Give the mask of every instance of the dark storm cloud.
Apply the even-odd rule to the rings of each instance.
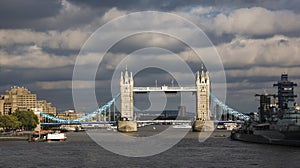
[[[121,10],[133,11],[154,10],[175,12],[180,9],[188,9],[193,7],[200,6],[206,7],[209,6],[222,9],[231,10],[244,7],[247,8],[258,6],[273,10],[291,10],[299,13],[298,7],[300,6],[300,2],[296,0],[287,1],[285,0],[276,1],[276,3],[270,0],[266,1],[256,0],[252,1],[234,0],[226,0],[222,1],[216,0],[194,0],[190,1],[174,0],[162,1],[158,0],[136,1],[113,1],[109,0],[99,1],[95,0],[91,1],[82,1],[78,0],[68,1],[48,0],[44,1],[32,0],[27,1],[5,0],[0,2],[0,19],[1,21],[0,28],[27,28],[39,30],[45,30],[50,29],[63,30],[72,27],[76,27],[88,24],[96,18],[103,16],[103,14],[112,8],[115,7]],[[69,10],[70,15],[66,17],[66,13],[63,13],[64,10]],[[67,6],[68,3],[74,6]],[[77,11],[74,7],[78,9]]]
[[[98,17],[101,17],[107,10],[93,10],[89,8],[82,6],[72,6],[68,1],[62,0],[47,0],[43,1],[35,0],[22,1],[14,0],[5,0],[0,2],[0,19],[1,21],[0,28],[5,29],[30,29],[39,31],[50,30],[59,30],[61,31],[72,27],[72,29],[89,24],[93,20]]]
[[[1,21],[0,28],[21,28],[19,27],[26,28],[31,28],[32,26],[31,24],[38,20],[42,18],[55,16],[59,11],[61,8],[61,4],[59,0],[42,0],[44,1],[36,0],[28,0],[24,1],[14,0],[4,0],[0,1],[0,19]]]
[[[299,9],[300,3],[300,1],[298,0],[277,0],[276,2],[272,0],[262,1],[264,0],[255,0],[257,1],[253,1],[254,5],[256,5],[255,4],[269,9],[278,10],[289,10],[293,11],[297,13],[300,13]]]
[[[139,10],[173,10],[179,7],[190,5],[198,3],[199,5],[199,1],[195,0],[191,1],[171,0],[164,1],[158,0],[146,0],[142,1],[134,0],[123,1],[109,0],[96,1],[98,0],[91,1],[87,1],[73,0],[69,2],[71,2],[78,5],[84,5],[88,6],[92,8],[107,8],[116,7],[123,10],[131,10],[135,11]]]
[[[138,86],[156,86],[156,82],[157,82],[157,86],[168,85],[166,86],[171,86],[172,83],[171,83],[173,79],[173,83],[175,87],[177,84],[177,82],[175,78],[169,73],[163,70],[156,68],[148,68],[141,71],[134,76],[135,78],[135,85]]]
[[[22,85],[26,84],[27,85],[32,83],[36,81],[53,81],[68,80],[72,80],[73,66],[66,66],[68,67],[52,68],[48,69],[26,68],[20,68],[6,69],[2,68],[2,70],[0,74],[0,79],[6,79],[0,81],[0,85],[4,86],[5,85]]]
[[[208,27],[205,31],[217,48],[223,59],[228,81],[228,103],[242,111],[256,110],[255,102],[249,103],[249,96],[252,102],[253,93],[260,91],[272,81],[276,81],[281,73],[288,69],[288,73],[293,76],[293,80],[300,81],[298,56],[300,40],[299,22],[300,0],[279,0],[275,2],[271,0],[264,1],[260,0],[245,1],[241,0],[194,0],[190,1],[176,0],[160,1],[162,0],[128,1],[102,0],[84,1],[77,0],[71,1],[45,1],[33,0],[23,1],[0,1],[0,33],[1,37],[0,46],[1,65],[0,74],[0,87],[6,89],[13,85],[27,86],[31,90],[41,99],[46,99],[54,104],[61,111],[72,107],[72,99],[71,84],[74,61],[81,46],[91,33],[105,23],[114,18],[131,12],[151,10],[165,11],[180,14],[188,18],[192,15],[196,24],[204,24]],[[154,46],[164,48],[179,54],[188,48],[176,40],[146,36],[134,36],[122,40],[111,49],[109,54],[103,60],[104,65],[99,69],[95,80],[98,80],[96,92],[101,105],[111,96],[108,92],[110,85],[109,81],[120,58],[124,57],[129,53],[141,48]],[[160,73],[156,70],[148,70],[137,74],[135,79],[138,86],[153,86],[158,79],[158,85],[166,84],[170,86],[172,78],[167,74]],[[201,60],[189,59],[184,59],[195,73],[199,69]],[[250,18],[254,18],[254,22],[248,22]],[[179,34],[183,28],[177,28]],[[142,23],[142,21],[135,21],[135,23]],[[265,28],[269,25],[271,29]],[[262,11],[259,15],[254,15]]]
[[[32,87],[27,89],[30,89],[32,93],[36,93],[38,97],[38,99],[47,100],[47,101],[53,103],[51,104],[57,108],[57,112],[62,112],[68,109],[74,109],[72,95],[72,90],[70,89],[58,89],[50,90],[40,89],[36,87]]]
[[[249,1],[241,0],[191,0],[187,1],[177,0],[168,0],[164,1],[158,0],[146,0],[142,1],[136,0],[121,1],[111,0],[103,0],[99,1],[97,0],[89,1],[73,0],[69,1],[80,6],[83,5],[88,6],[92,8],[99,8],[103,9],[107,8],[116,7],[120,9],[138,11],[149,10],[171,11],[186,7],[200,6],[211,6],[223,8],[230,8],[235,9],[243,7],[252,7],[259,6],[268,8],[274,10],[279,10],[283,9],[288,10],[293,10],[299,12],[300,1],[296,0],[278,0],[275,2],[272,0],[253,0]]]

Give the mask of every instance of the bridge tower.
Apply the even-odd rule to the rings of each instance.
[[[212,121],[210,121],[210,80],[208,71],[204,72],[203,64],[201,68],[201,73],[197,72],[196,75],[195,86],[196,84],[196,117],[195,121],[193,125],[193,130],[196,131],[201,131],[204,126],[204,130],[208,130],[213,129]]]
[[[210,92],[210,82],[208,72],[204,72],[203,66],[202,64],[201,73],[200,75],[199,70],[196,74],[196,91],[196,120],[201,120],[203,121],[210,120],[210,96],[209,98]]]
[[[135,120],[134,122],[134,118],[133,114],[134,114],[133,108],[134,110],[133,103],[133,92],[134,82],[132,72],[130,72],[130,77],[128,72],[127,65],[124,74],[121,71],[120,86],[120,94],[121,110],[120,108],[121,116],[121,120],[118,121],[118,130],[122,132],[130,132],[137,131],[137,124]]]
[[[132,73],[131,71],[130,76],[129,75],[127,67],[126,68],[124,76],[122,71],[121,73],[120,86],[120,91],[121,111],[121,117],[126,119],[127,120],[133,120],[133,89],[134,83]]]

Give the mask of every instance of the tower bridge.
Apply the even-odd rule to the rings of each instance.
[[[137,131],[137,123],[142,121],[136,121],[134,117],[134,93],[162,92],[191,92],[195,94],[196,100],[196,112],[195,121],[193,121],[193,130],[196,131],[210,130],[214,129],[214,125],[215,119],[211,119],[211,116],[215,115],[222,115],[226,116],[228,115],[234,118],[244,121],[248,120],[250,117],[230,107],[220,100],[210,92],[210,84],[209,73],[204,71],[202,66],[201,72],[196,72],[195,86],[183,87],[173,86],[149,87],[135,87],[132,72],[128,72],[126,67],[125,72],[121,72],[120,83],[120,92],[111,100],[106,103],[102,106],[87,115],[78,118],[73,120],[69,120],[63,119],[41,112],[40,115],[45,118],[56,123],[66,124],[81,123],[91,122],[97,115],[105,113],[115,103],[116,99],[120,98],[121,106],[120,104],[121,119],[117,123],[119,131],[128,132],[133,131]],[[223,120],[227,120],[225,116]],[[221,118],[220,116],[214,118]],[[112,123],[116,123],[113,120]],[[44,124],[48,123],[41,123]]]
[[[199,70],[196,74],[195,87],[173,87],[175,86],[170,87],[164,85],[160,87],[134,87],[134,82],[132,72],[129,73],[126,66],[125,73],[121,72],[120,84],[121,116],[122,120],[118,122],[118,130],[122,132],[130,132],[137,131],[137,123],[134,119],[133,102],[134,104],[134,92],[143,92],[141,93],[148,92],[196,92],[196,118],[193,124],[193,131],[210,130],[214,129],[213,121],[210,120],[210,80],[208,72],[204,72],[203,65],[200,73]]]

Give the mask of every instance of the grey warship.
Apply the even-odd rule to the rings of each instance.
[[[254,113],[250,113],[250,117],[248,121],[246,121],[244,125],[231,131],[231,139],[249,142],[281,145],[298,146],[300,147],[300,106],[296,105],[295,98],[298,96],[294,94],[294,88],[297,84],[288,80],[288,74],[285,73],[281,75],[281,79],[275,84],[273,86],[278,88],[278,94],[258,94],[254,95],[260,97],[260,105],[258,109],[258,117],[255,117]]]

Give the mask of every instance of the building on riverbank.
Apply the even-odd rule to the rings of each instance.
[[[60,113],[56,116],[59,118],[67,120],[73,120],[83,116],[84,114],[85,113],[81,113],[74,111],[76,110],[67,110],[65,111]]]
[[[12,86],[10,90],[6,90],[5,94],[1,94],[0,97],[0,114],[2,115],[6,115],[11,114],[17,111],[26,111],[30,110],[35,111],[35,109],[39,109],[44,112],[49,114],[56,115],[56,108],[51,105],[51,103],[50,103],[45,100],[37,100],[37,95],[30,92],[27,88],[23,87]]]

